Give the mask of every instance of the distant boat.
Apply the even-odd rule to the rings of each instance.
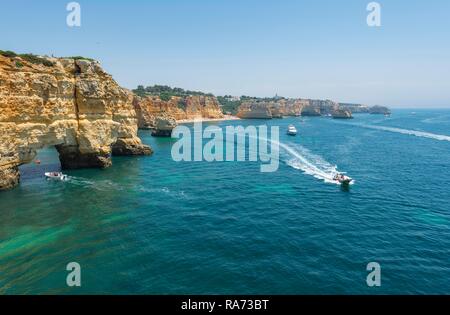
[[[287,134],[293,136],[295,136],[297,134],[297,130],[294,125],[289,125],[288,127]]]
[[[46,178],[49,179],[61,180],[62,181],[68,180],[68,176],[60,172],[46,172],[45,175]]]

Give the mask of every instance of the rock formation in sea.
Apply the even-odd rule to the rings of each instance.
[[[133,103],[133,93],[119,86],[101,67],[98,62],[76,58],[54,58],[33,56],[33,58],[23,58],[19,56],[0,56],[0,190],[11,188],[17,185],[20,177],[18,166],[30,162],[35,158],[37,150],[49,146],[55,146],[58,151],[62,168],[67,169],[91,167],[105,168],[111,165],[111,154],[120,155],[148,155],[152,153],[151,148],[143,144],[137,135],[137,118]]]
[[[175,119],[171,117],[167,116],[159,116],[155,118],[154,123],[152,130],[152,136],[159,137],[171,137],[172,131],[177,125],[177,123]]]
[[[346,109],[337,109],[332,113],[332,117],[336,119],[351,119],[353,118],[352,113],[350,110]]]
[[[379,114],[390,115],[391,113],[390,109],[384,106],[375,105],[375,106],[370,107],[369,111],[371,115],[372,114]]]
[[[347,103],[339,103],[339,108],[350,110],[352,114],[359,113],[369,113],[369,106],[361,104]]]

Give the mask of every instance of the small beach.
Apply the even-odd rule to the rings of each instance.
[[[227,121],[240,120],[240,118],[236,116],[230,115],[225,115],[221,118],[201,118],[187,119],[177,120],[177,123],[181,124],[186,123],[202,122],[221,121]]]

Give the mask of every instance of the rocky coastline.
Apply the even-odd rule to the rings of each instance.
[[[162,137],[170,137],[172,131],[179,122],[192,120],[215,119],[222,119],[224,115],[221,110],[219,102],[214,96],[194,95],[185,97],[173,96],[168,100],[162,100],[160,96],[135,96],[133,102],[138,118],[138,127],[141,129],[148,129],[152,130],[152,135]]]
[[[326,116],[330,116],[337,119],[349,119],[353,118],[353,113],[390,114],[390,110],[386,107],[376,106],[371,107],[360,104],[342,104],[329,100],[292,99],[282,99],[276,101],[256,100],[243,102],[241,106],[238,109],[237,117],[244,119],[264,119],[281,118],[287,116],[308,116],[313,117]]]
[[[38,57],[28,58],[0,55],[0,190],[10,189],[18,185],[20,180],[19,166],[30,162],[35,158],[37,150],[45,147],[54,146],[58,151],[62,169],[89,168],[105,168],[111,166],[111,155],[149,155],[153,152],[150,147],[143,144],[137,135],[137,116],[133,104],[133,94],[120,86],[103,70],[98,62],[86,59]]]
[[[170,137],[173,130],[179,123],[242,119],[273,119],[288,116],[331,116],[337,119],[351,119],[353,113],[390,114],[390,110],[383,106],[375,106],[371,107],[360,104],[338,103],[330,100],[288,99],[277,96],[273,98],[231,97],[215,97],[214,95],[163,86],[145,87],[140,86],[133,92],[119,86],[110,75],[103,70],[97,61],[82,57],[58,58],[37,56],[28,54],[22,55],[0,51],[0,190],[10,189],[18,185],[20,181],[19,166],[33,161],[39,149],[53,145],[58,153],[62,169],[95,168],[106,168],[112,165],[111,155],[135,156],[152,154],[152,148],[143,144],[137,135],[138,129],[149,129],[154,137]],[[232,108],[236,112],[230,113],[228,108]],[[226,106],[218,99],[227,101]]]

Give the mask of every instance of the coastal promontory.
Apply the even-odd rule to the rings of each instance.
[[[152,130],[152,135],[160,137],[170,137],[172,131],[177,125],[177,121],[191,121],[207,119],[219,119],[224,117],[219,102],[215,96],[197,92],[194,96],[189,93],[196,93],[177,88],[173,89],[165,86],[156,86],[147,88],[148,92],[144,89],[140,89],[134,90],[135,96],[133,102],[138,118],[138,125],[140,129],[148,129]],[[159,92],[158,87],[160,87],[165,93]]]
[[[133,93],[119,86],[101,67],[99,63],[93,60],[79,57],[65,58],[54,58],[31,55],[17,55],[11,52],[1,52],[0,60],[0,190],[15,187],[19,182],[20,176],[18,166],[30,162],[35,158],[37,150],[54,145],[58,152],[62,168],[67,169],[91,167],[104,168],[111,165],[111,155],[147,155],[152,153],[151,148],[143,144],[137,135],[137,118],[133,103]]]

